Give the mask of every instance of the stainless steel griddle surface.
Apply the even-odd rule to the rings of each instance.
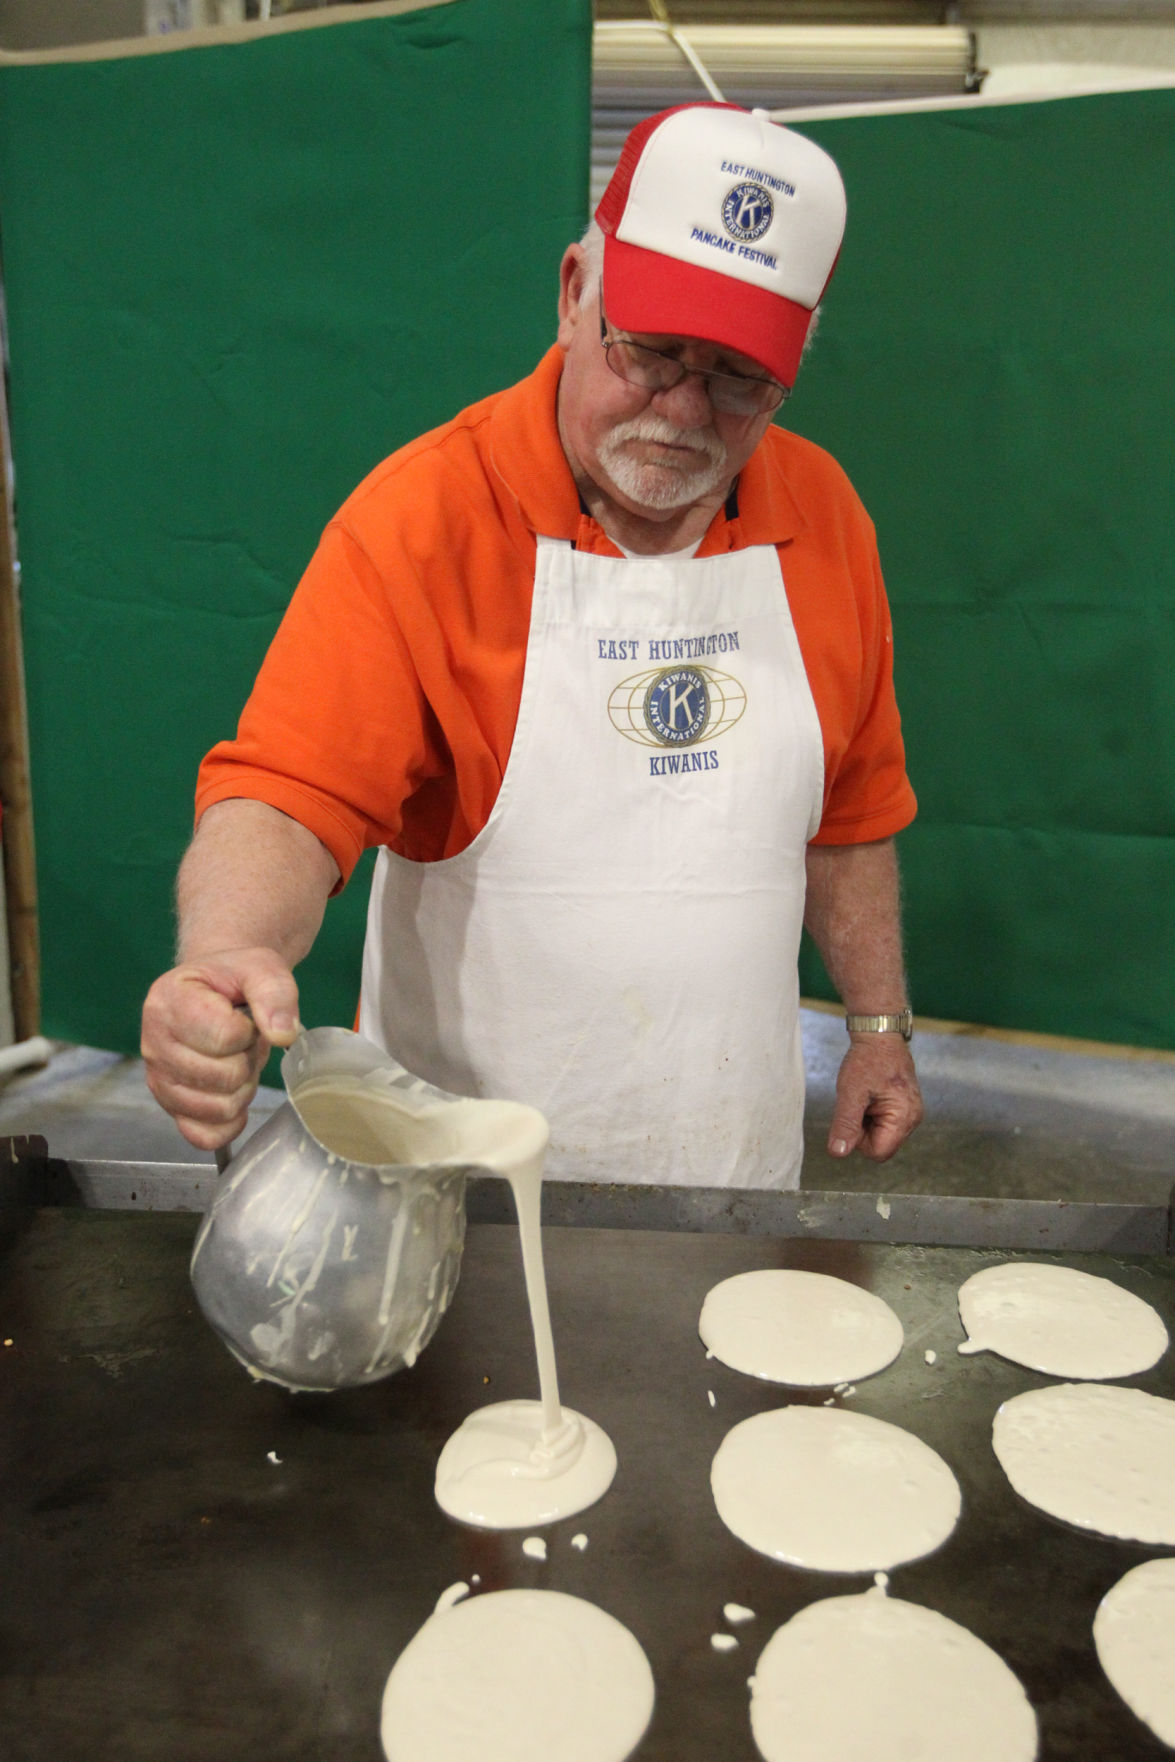
[[[478,1575],[481,1590],[540,1585],[587,1597],[625,1622],[647,1650],[657,1683],[657,1707],[638,1762],[755,1762],[745,1682],[775,1626],[814,1598],[867,1588],[869,1575],[845,1577],[790,1570],[753,1553],[721,1526],[709,1492],[709,1461],[727,1429],[748,1414],[793,1400],[825,1400],[750,1380],[706,1358],[695,1331],[705,1291],[722,1277],[754,1267],[793,1266],[840,1275],[879,1293],[903,1318],[908,1343],[896,1364],[839,1401],[909,1428],[944,1455],[963,1487],[964,1516],[939,1553],[891,1573],[893,1594],[937,1608],[992,1644],[1024,1682],[1040,1719],[1042,1762],[1170,1757],[1109,1689],[1095,1657],[1090,1627],[1100,1597],[1131,1566],[1162,1551],[1071,1532],[1018,1501],[990,1451],[990,1422],[1001,1400],[1047,1380],[988,1356],[959,1359],[956,1290],[966,1276],[1004,1253],[587,1228],[547,1229],[545,1247],[564,1402],[595,1417],[615,1440],[621,1465],[611,1493],[594,1509],[547,1529],[548,1561],[524,1557],[521,1534],[476,1532],[448,1521],[432,1500],[433,1469],[442,1443],[470,1410],[490,1400],[537,1393],[516,1231],[505,1225],[471,1225],[458,1298],[415,1370],[363,1391],[300,1397],[249,1380],[206,1328],[191,1299],[187,1268],[195,1217],[50,1209],[0,1218],[0,1377],[0,1729],[5,1762],[258,1762],[379,1762],[378,1711],[386,1673],[448,1584]],[[1175,1263],[1066,1253],[1055,1259],[1114,1277],[1175,1321]],[[732,1654],[711,1649],[728,1599],[757,1611]],[[1175,1397],[1175,1352],[1135,1385]]]

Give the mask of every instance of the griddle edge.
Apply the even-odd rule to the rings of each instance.
[[[551,1181],[543,1189],[543,1223],[554,1226],[697,1232],[790,1238],[1037,1251],[1164,1255],[1175,1254],[1175,1189],[1168,1205],[805,1190],[780,1191]],[[79,1205],[103,1211],[204,1211],[216,1191],[215,1162],[157,1163],[53,1158],[44,1137],[0,1138],[0,1206]],[[513,1202],[504,1180],[472,1170],[467,1187],[467,1212],[470,1223],[513,1223]]]

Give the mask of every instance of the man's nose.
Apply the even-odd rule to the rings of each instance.
[[[707,381],[690,371],[679,383],[656,393],[651,401],[657,413],[684,429],[708,427],[713,421],[713,412],[709,397]]]

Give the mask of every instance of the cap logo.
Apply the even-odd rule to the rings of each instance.
[[[755,241],[766,232],[773,218],[773,202],[768,192],[762,185],[752,182],[743,182],[732,187],[723,202],[722,213],[723,224],[730,235],[740,242]]]

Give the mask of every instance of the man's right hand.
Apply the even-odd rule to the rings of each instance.
[[[292,971],[275,951],[265,948],[234,949],[182,964],[157,979],[143,1007],[141,1048],[149,1088],[162,1107],[174,1117],[183,1136],[198,1149],[215,1150],[241,1134],[271,1045],[289,1046],[298,1032],[298,990]]]

